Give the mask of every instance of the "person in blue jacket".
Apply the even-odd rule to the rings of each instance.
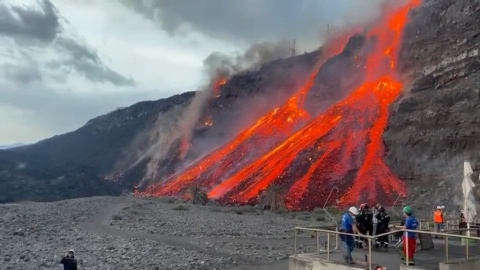
[[[339,231],[342,232],[351,234],[356,233],[362,235],[357,226],[354,218],[359,212],[356,207],[350,207],[348,211],[343,214]],[[355,263],[352,257],[352,252],[355,248],[355,241],[353,235],[347,235],[341,234],[340,237],[344,251],[344,255],[343,256],[347,264],[353,264]]]
[[[415,265],[414,259],[414,255],[416,250],[416,232],[405,232],[402,238],[403,247],[400,251],[403,260],[407,255],[409,260],[409,265]],[[409,206],[405,206],[403,209],[403,214],[405,218],[405,225],[401,226],[393,226],[394,229],[400,229],[417,230],[418,223],[416,219],[413,215],[413,209]],[[408,245],[408,251],[407,248],[407,243]]]

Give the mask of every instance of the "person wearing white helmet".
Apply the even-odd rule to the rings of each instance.
[[[340,232],[351,234],[356,233],[361,234],[356,224],[354,217],[360,213],[357,208],[353,206],[349,208],[348,212],[344,213],[342,217],[340,228]],[[355,243],[353,235],[347,235],[341,234],[340,236],[342,243],[344,251],[344,259],[347,264],[353,264],[355,263],[352,257],[352,252],[355,248]]]
[[[64,265],[64,270],[78,270],[77,266],[77,262],[74,255],[74,251],[75,250],[71,249],[66,252],[60,263]]]

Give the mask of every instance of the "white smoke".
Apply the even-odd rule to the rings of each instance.
[[[231,56],[215,52],[209,55],[204,61],[204,70],[209,78],[209,83],[200,90],[196,92],[194,97],[187,107],[179,106],[172,110],[158,116],[157,120],[151,128],[144,134],[140,135],[140,139],[133,143],[133,147],[137,153],[133,163],[129,168],[133,167],[145,160],[149,160],[145,169],[145,174],[140,184],[141,185],[148,181],[162,176],[158,175],[158,164],[160,161],[174,158],[168,156],[173,146],[181,139],[184,143],[189,143],[193,133],[201,117],[205,115],[205,110],[209,104],[208,103],[213,97],[215,88],[219,81],[227,80],[237,73],[254,68],[258,68],[265,63],[288,55],[290,49],[284,41],[275,43],[265,42],[252,45],[245,53]],[[143,150],[139,150],[139,141],[146,141],[148,146]]]

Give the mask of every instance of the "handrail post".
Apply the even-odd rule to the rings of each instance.
[[[327,261],[330,261],[330,233],[327,233]]]
[[[336,227],[335,230],[336,231],[335,238],[335,250],[338,250],[338,243],[339,245],[338,241],[339,237],[338,231],[338,227]]]
[[[469,244],[470,240],[469,242],[470,239],[466,238],[468,239],[465,239],[466,251],[466,257],[468,260],[469,256]]]
[[[369,236],[368,241],[368,247],[369,251],[368,258],[369,270],[372,270],[372,240]]]
[[[319,253],[320,252],[319,237],[318,231],[315,231],[316,235],[316,240],[317,252]]]
[[[295,227],[294,234],[294,255],[298,254],[297,253],[297,230]]]
[[[404,246],[405,244],[405,252],[406,264],[408,267],[409,263],[409,258],[408,254],[409,250],[408,242],[409,238],[408,231],[406,233],[404,230],[404,235],[405,235],[404,237],[405,241]]]
[[[445,255],[446,257],[446,261],[444,262],[448,263],[449,259],[449,252],[448,241],[448,237],[449,236],[445,237],[445,251],[446,255]]]

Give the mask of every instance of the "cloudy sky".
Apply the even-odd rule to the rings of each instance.
[[[30,143],[58,134],[74,130],[93,117],[109,112],[120,106],[127,106],[139,101],[163,98],[174,94],[197,89],[208,81],[203,62],[213,51],[229,55],[241,54],[255,43],[297,39],[299,51],[310,51],[322,43],[327,23],[337,26],[356,23],[378,14],[380,0],[230,0],[0,0],[0,145],[19,142]]]

